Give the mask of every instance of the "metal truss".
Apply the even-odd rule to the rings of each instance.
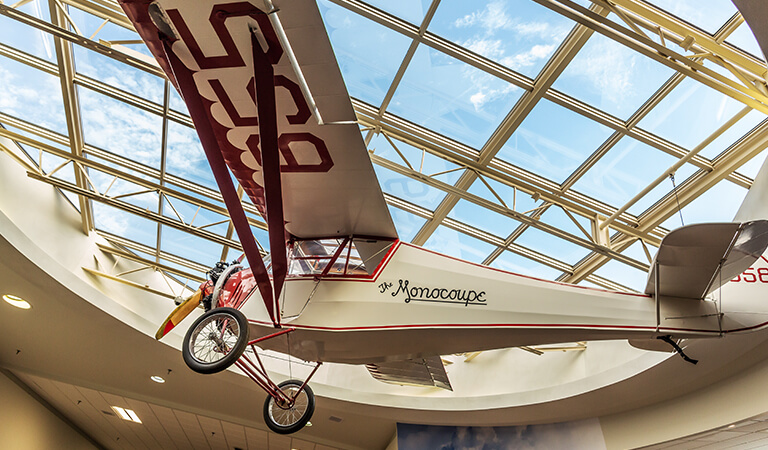
[[[533,0],[577,23],[534,80],[427,31],[441,1],[433,0],[421,24],[412,24],[358,0],[330,0],[412,40],[381,105],[370,105],[353,98],[353,105],[368,142],[377,133],[384,135],[396,151],[400,141],[457,165],[462,174],[456,183],[448,184],[413,167],[404,157],[389,159],[372,152],[373,163],[447,193],[434,212],[387,194],[387,203],[427,220],[412,242],[423,245],[440,225],[495,246],[483,262],[490,265],[506,250],[562,272],[558,280],[577,283],[585,280],[609,289],[630,289],[593,273],[609,261],[616,260],[640,270],[647,270],[650,260],[649,246],[657,246],[668,231],[659,225],[684,206],[723,179],[748,189],[753,181],[736,170],[768,146],[768,127],[765,123],[712,160],[700,155],[700,151],[752,109],[768,113],[765,63],[724,42],[743,20],[737,13],[713,36],[647,3],[637,0],[597,0],[587,9],[569,0]],[[0,43],[0,55],[60,78],[67,126],[67,137],[0,112],[0,123],[21,130],[23,134],[0,127],[0,136],[34,151],[28,154],[4,144],[0,147],[26,169],[30,177],[76,195],[84,233],[94,231],[93,202],[101,203],[158,223],[154,247],[97,230],[112,246],[101,249],[117,258],[127,258],[146,268],[160,270],[172,277],[194,280],[206,269],[197,262],[161,250],[162,225],[223,246],[220,258],[225,259],[229,249],[241,250],[230,223],[224,235],[208,230],[217,223],[197,223],[183,218],[176,208],[180,203],[228,218],[220,193],[168,173],[165,165],[167,127],[170,122],[192,127],[191,118],[169,108],[169,84],[166,80],[164,100],[159,104],[76,72],[71,46],[77,45],[160,78],[165,78],[155,61],[118,43],[84,36],[67,12],[68,4],[125,29],[134,30],[118,5],[110,0],[49,0],[52,22],[33,17],[0,2],[0,14],[54,36],[56,60],[55,64]],[[471,148],[389,113],[387,109],[416,51],[423,44],[526,91],[481,148]],[[627,120],[622,120],[551,87],[593,34],[600,33],[674,70],[675,74]],[[543,98],[610,128],[613,132],[562,184],[544,178],[497,158],[499,151]],[[163,121],[160,167],[150,167],[84,143],[77,89],[88,89],[159,117]],[[692,149],[687,149],[636,126],[639,122],[687,77],[743,102],[745,109]],[[625,135],[675,157],[678,162],[658,172],[659,177],[625,205],[607,205],[571,188]],[[574,265],[519,245],[516,241],[529,226],[590,250],[590,254]],[[447,216],[461,199],[516,220],[520,224],[505,236],[498,236]],[[677,198],[665,196],[637,217],[626,210],[685,163],[699,170],[677,187]],[[490,179],[543,202],[536,210],[522,212],[507,204],[489,185]],[[543,222],[540,217],[550,208],[561,208],[582,234],[570,233]],[[133,187],[112,195],[109,188],[98,190],[93,180],[97,176]],[[639,261],[622,253],[635,242],[642,242],[648,261]],[[40,164],[43,154],[63,159],[58,169],[45,173]],[[484,183],[495,196],[491,200],[467,192],[474,183]],[[246,202],[245,207],[252,227],[267,229],[254,207]],[[136,203],[135,198],[150,193],[158,200],[149,207]],[[713,64],[726,69],[733,77],[728,77],[713,69]],[[586,218],[592,226],[586,230],[577,218]],[[66,171],[74,174],[74,180],[61,176]]]

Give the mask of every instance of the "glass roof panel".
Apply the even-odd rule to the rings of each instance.
[[[44,173],[50,173],[54,170],[57,170],[52,176],[58,179],[66,181],[71,183],[75,183],[75,173],[73,164],[69,163],[59,168],[67,160],[43,151],[42,156],[42,164],[41,166]],[[40,162],[37,157],[37,155],[34,156],[36,162]]]
[[[426,219],[407,212],[401,209],[395,207],[389,206],[389,210],[390,214],[393,219],[398,235],[399,239],[406,242],[411,242],[417,233],[422,227],[426,223]]]
[[[189,116],[188,110],[186,105],[178,92],[175,88],[171,87],[170,91],[169,100],[169,106],[171,109],[181,113],[185,115],[185,116]]]
[[[553,84],[554,88],[619,118],[626,120],[673,74],[673,70],[618,43],[599,33],[593,33],[585,45]]]
[[[540,218],[540,221],[576,236],[588,239],[589,238],[560,207],[553,205],[546,209]],[[588,219],[576,213],[571,213],[574,219],[588,232],[591,230],[591,221]]]
[[[674,187],[670,178],[661,182],[647,194],[626,210],[631,214],[638,216],[643,213],[660,199],[673,192]],[[675,186],[679,186],[699,169],[690,164],[685,164],[677,170],[674,175],[675,179]],[[648,185],[663,173],[661,171],[669,168],[668,167],[659,168],[659,172],[653,177],[646,180]]]
[[[207,266],[213,266],[215,262],[219,260],[222,252],[223,246],[213,242],[176,229],[168,226],[162,226],[161,245],[161,250]]]
[[[621,253],[640,262],[645,263],[650,265],[652,263],[648,259],[648,257],[643,249],[643,245],[640,241],[636,241]],[[652,259],[658,250],[658,248],[650,244],[646,244],[649,253]]]
[[[482,146],[524,91],[515,86],[428,47],[421,45],[409,65],[388,109],[392,113],[437,132],[478,149]]]
[[[477,239],[443,226],[439,226],[423,246],[425,248],[450,256],[476,263],[481,263],[493,250],[493,246]]]
[[[338,63],[350,95],[375,106],[380,106],[411,42],[407,37],[328,1],[321,1],[319,5]],[[419,3],[409,2],[417,7]],[[373,59],[370,55],[377,55]]]
[[[749,177],[754,179],[762,166],[768,154],[768,151],[764,150],[762,152],[743,165],[738,169],[738,172]]]
[[[657,105],[650,113],[639,122],[638,126],[685,148],[692,149],[721,125],[726,122],[745,106],[744,104],[689,78],[685,78],[680,84]]]
[[[760,111],[751,110],[747,115],[732,126],[701,151],[700,154],[710,159],[712,159],[719,155],[737,141],[766,119],[766,115]]]
[[[154,248],[156,244],[157,223],[144,218],[107,205],[99,202],[92,202],[92,206],[94,217],[94,221],[96,229],[102,230]]]
[[[591,251],[586,248],[570,242],[540,230],[533,227],[528,227],[515,241],[515,243],[549,256],[557,260],[573,265],[587,255]]]
[[[712,34],[722,27],[737,11],[735,7],[730,1],[718,0],[648,0],[648,2]]]
[[[442,2],[430,24],[429,30],[472,51],[531,78],[535,77],[574,25],[572,21],[548,9],[533,2],[525,2],[501,0],[484,0],[468,2]]]
[[[765,61],[765,57],[762,52],[751,30],[747,24],[744,21],[734,32],[727,37],[726,42],[735,46],[749,53],[759,59]]]
[[[520,222],[498,213],[486,209],[472,202],[461,199],[454,207],[447,216],[474,227],[488,232],[505,240],[520,224]]]
[[[97,17],[80,9],[67,5],[68,13],[82,34],[96,41],[105,41],[109,43],[113,42],[153,58],[151,53],[148,48],[143,42],[135,44],[126,42],[127,41],[140,41],[141,37],[135,31],[124,28],[110,21],[105,22],[105,19]],[[70,30],[74,31],[70,25]],[[76,48],[81,46],[74,45]]]
[[[420,181],[405,176],[378,165],[374,164],[374,168],[382,191],[430,210],[434,210],[445,196],[445,192],[427,185]]]
[[[418,26],[422,22],[426,12],[430,6],[431,0],[425,0],[415,1],[413,0],[367,0],[366,3],[396,16]]]
[[[610,205],[617,207],[622,206],[636,195],[678,160],[674,157],[629,137],[625,136],[601,158],[574,184],[573,189]]]
[[[455,184],[463,172],[461,167],[435,155],[412,146],[404,142],[398,140],[392,139],[392,143],[382,134],[375,134],[368,146],[369,149],[374,150],[375,155],[380,156],[396,163],[402,166],[407,166],[407,163],[403,160],[403,156],[415,171],[431,176],[435,179],[451,185]],[[392,146],[393,142],[397,149]]]
[[[81,74],[160,104],[163,102],[164,80],[156,76],[122,63],[111,58],[79,46],[73,46],[76,71]]]
[[[163,201],[163,215],[172,219],[179,220],[179,215],[184,223],[192,225],[196,227],[204,227],[203,229],[221,236],[226,236],[229,225],[229,218],[204,208],[186,202],[180,199],[174,197],[170,197],[170,203],[168,196],[164,196]]]
[[[501,183],[485,177],[484,181],[490,185],[495,194],[490,190],[482,180],[476,180],[466,192],[479,196],[496,204],[501,204],[497,198],[496,195],[500,197],[509,209],[519,212],[524,213],[537,207],[542,202],[537,202],[528,194],[520,190],[516,190],[511,186]]]
[[[547,280],[554,280],[559,277],[562,273],[556,269],[550,267],[516,254],[510,251],[503,251],[500,256],[493,261],[489,266],[510,272]]]
[[[65,135],[68,135],[64,111],[60,80],[56,77],[4,57],[0,56],[0,112],[22,119]]]
[[[611,133],[611,129],[547,100],[541,100],[506,143],[499,153],[498,157],[513,164],[559,183],[563,182]]]
[[[161,117],[133,107],[127,104],[78,86],[77,91],[80,99],[84,138],[87,143],[152,167],[159,167],[161,154],[161,139],[162,121]]]
[[[54,45],[53,39],[51,35],[35,28],[11,19],[3,15],[0,15],[0,42],[4,43],[30,54],[52,62],[56,61]],[[17,10],[43,20],[50,21],[50,16],[48,6],[48,2],[38,1],[33,1],[14,8]]]
[[[597,275],[625,286],[638,292],[643,292],[647,281],[647,273],[625,264],[616,260],[611,260],[594,272]]]
[[[172,121],[168,121],[167,132],[166,169],[168,173],[215,190],[218,188],[198,136],[195,130]]]
[[[746,194],[747,190],[727,180],[722,180],[703,194],[698,197],[692,202],[682,208],[682,216],[685,224],[689,224],[707,222],[728,222],[732,221]],[[681,226],[679,214],[674,214],[660,225],[671,230]]]

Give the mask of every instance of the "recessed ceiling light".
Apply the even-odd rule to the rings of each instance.
[[[116,406],[110,406],[118,415],[120,417],[125,420],[130,421],[137,423],[142,423],[137,414],[133,410],[120,407]]]
[[[30,309],[32,305],[25,300],[15,295],[5,294],[2,299],[13,306],[23,309]]]
[[[165,383],[164,377],[163,379],[162,377],[155,375],[154,375],[150,377],[151,380],[157,383],[161,383],[159,384]]]

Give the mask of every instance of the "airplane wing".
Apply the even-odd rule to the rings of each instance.
[[[411,359],[372,364],[366,364],[366,368],[373,377],[380,381],[391,384],[436,387],[452,391],[452,388],[440,356],[426,357],[428,358]]]
[[[663,240],[654,260],[649,275],[645,293],[653,295],[656,290],[658,273],[658,294],[662,296],[701,299],[751,266],[765,251],[768,246],[768,220],[758,220],[744,223],[709,223],[689,225],[670,232]]]
[[[120,0],[120,4],[144,41],[186,103],[215,178],[257,283],[262,298],[275,326],[280,327],[279,300],[287,270],[286,247],[286,239],[348,236],[352,235],[394,239],[397,235],[355,119],[354,113],[317,6],[313,0],[264,0],[231,2],[216,0]],[[230,176],[230,170],[268,223],[271,254],[271,277],[262,258]]]
[[[733,0],[733,2],[752,31],[764,55],[768,55],[768,9],[765,4],[764,0]]]
[[[362,138],[351,103],[320,15],[315,0],[282,0],[249,2],[161,0],[120,0],[123,8],[172,82],[182,94],[198,129],[210,127],[226,163],[245,191],[266,218],[276,213],[268,208],[264,187],[270,180],[261,157],[274,147],[282,175],[282,196],[285,231],[298,238],[361,235],[390,238],[397,236]],[[267,120],[257,106],[260,88],[265,84],[273,91],[277,136],[268,136],[260,122]],[[193,104],[197,99],[202,100],[204,112],[196,119]],[[169,38],[172,55],[165,51],[160,34]],[[183,80],[191,75],[192,86],[184,86]],[[261,48],[251,48],[254,34]],[[182,64],[171,64],[175,56]]]

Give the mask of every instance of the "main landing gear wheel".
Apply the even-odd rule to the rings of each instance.
[[[281,434],[290,434],[298,431],[305,426],[312,416],[315,408],[315,400],[313,392],[308,385],[301,389],[303,382],[296,380],[287,380],[278,385],[283,392],[289,397],[296,397],[294,403],[289,407],[280,403],[270,396],[266,400],[264,406],[264,418],[267,425],[272,431]]]
[[[235,362],[245,350],[248,340],[248,321],[242,312],[233,308],[223,307],[210,310],[198,318],[190,328],[185,336],[182,348],[183,358],[188,367],[199,373],[208,374],[214,373],[224,370]]]

